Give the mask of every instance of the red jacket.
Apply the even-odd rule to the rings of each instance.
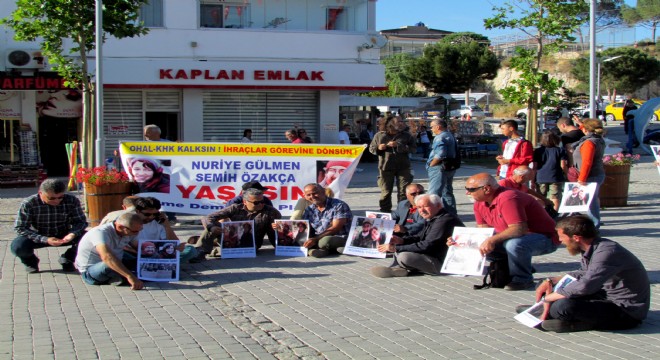
[[[514,151],[514,153],[508,165],[506,176],[507,178],[511,176],[514,169],[519,166],[522,165],[528,166],[533,160],[533,148],[532,143],[524,139],[522,139]],[[502,149],[504,150],[509,138],[502,143]],[[497,174],[499,174],[500,169],[501,165],[497,169]]]

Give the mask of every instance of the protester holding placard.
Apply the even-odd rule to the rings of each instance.
[[[346,203],[338,199],[327,197],[324,189],[320,184],[312,183],[305,186],[304,190],[305,198],[312,203],[305,210],[303,214],[303,219],[309,221],[312,233],[308,240],[302,245],[309,250],[309,256],[318,257],[324,257],[332,253],[342,252],[340,248],[344,246],[350,230],[351,221],[353,216],[349,207]]]

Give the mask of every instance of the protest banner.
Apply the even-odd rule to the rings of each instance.
[[[366,145],[279,144],[139,142],[121,142],[120,147],[123,167],[139,187],[138,195],[155,197],[160,200],[163,211],[203,215],[222,209],[229,200],[240,194],[242,184],[256,180],[267,189],[264,194],[285,217],[291,214],[297,201],[304,196],[304,186],[309,183],[318,183],[333,190],[336,198],[340,198],[348,185]]]

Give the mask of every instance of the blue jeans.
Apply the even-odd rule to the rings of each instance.
[[[596,227],[596,228],[600,228],[600,209],[599,192],[602,185],[605,179],[605,174],[599,176],[591,177],[587,178],[587,182],[596,182],[596,189],[593,195],[593,199],[590,205],[589,209],[589,213],[587,214],[591,219]]]
[[[84,282],[90,285],[100,285],[107,284],[111,279],[121,277],[121,275],[113,270],[106,264],[102,261],[87,268],[87,270],[81,274]]]
[[[443,206],[447,211],[453,214],[457,214],[456,207],[456,201],[453,192],[453,180],[456,170],[446,171],[441,170],[441,165],[430,167],[427,166],[427,170],[429,177],[429,183],[427,193],[432,194],[436,194],[442,198]]]
[[[530,233],[521,237],[509,239],[503,243],[497,245],[494,251],[500,253],[505,252],[508,258],[509,272],[512,278],[512,282],[516,282],[525,283],[533,281],[532,268],[532,256],[542,255],[552,253],[558,248],[552,241],[552,240],[544,235],[535,233]]]

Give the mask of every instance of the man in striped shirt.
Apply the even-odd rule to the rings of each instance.
[[[51,246],[70,246],[60,258],[59,261],[64,271],[76,271],[73,263],[76,257],[78,244],[88,225],[79,200],[73,195],[65,194],[66,184],[60,180],[52,179],[47,179],[40,185],[38,193],[23,200],[18,212],[15,224],[15,230],[18,235],[11,244],[11,250],[14,255],[20,258],[28,273],[39,273],[39,259],[35,254],[35,249]]]

